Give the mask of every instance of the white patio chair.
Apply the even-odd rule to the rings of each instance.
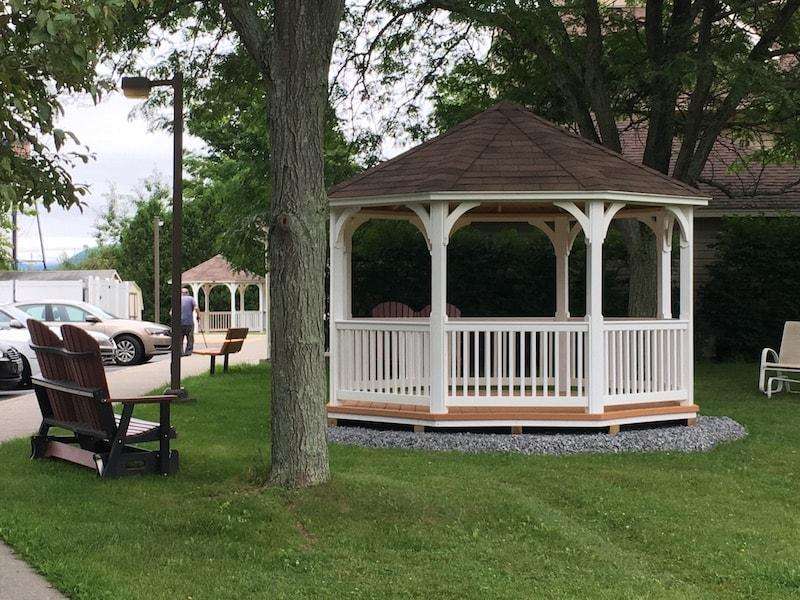
[[[791,388],[792,383],[800,385],[800,321],[787,321],[785,324],[779,354],[769,347],[762,350],[759,378],[759,389],[769,397],[773,394],[783,391],[785,385],[786,391],[793,392]],[[796,373],[799,374],[791,377],[787,373]],[[775,374],[769,376],[770,372]]]

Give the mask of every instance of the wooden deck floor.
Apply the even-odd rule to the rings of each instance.
[[[699,410],[697,405],[682,405],[679,401],[610,406],[601,414],[588,414],[583,407],[515,407],[511,406],[479,407],[450,407],[447,414],[432,414],[427,406],[404,404],[369,402],[344,401],[335,406],[327,405],[328,416],[335,419],[406,423],[440,427],[485,426],[520,425],[526,426],[599,427],[615,424],[693,419]]]

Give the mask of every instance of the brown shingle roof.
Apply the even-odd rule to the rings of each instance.
[[[182,276],[182,284],[195,283],[254,283],[263,281],[262,277],[246,271],[235,271],[228,262],[222,255],[216,255],[210,259],[184,272]]]
[[[448,191],[478,192],[611,191],[698,197],[703,195],[699,190],[627,159],[616,153],[575,135],[543,119],[521,106],[508,102],[501,102],[441,135],[331,188],[329,198],[362,197]]]
[[[718,186],[702,183],[697,186],[707,195],[712,197],[707,208],[699,209],[735,213],[739,211],[800,211],[800,165],[791,163],[763,165],[758,161],[733,171],[730,167],[754,150],[728,138],[720,137],[714,145],[702,173],[702,179],[717,182]],[[647,132],[647,127],[627,128],[621,135],[624,156],[639,162],[643,155]],[[680,142],[676,139],[673,150],[673,165],[680,147]]]

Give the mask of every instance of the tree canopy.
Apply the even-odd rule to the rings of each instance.
[[[63,111],[59,98],[61,94],[88,93],[96,100],[114,83],[99,74],[98,65],[117,47],[119,16],[126,6],[137,7],[139,0],[77,0],[66,3],[59,0],[0,0],[0,203],[5,209],[35,204],[71,206],[78,203],[87,188],[73,181],[68,167],[76,160],[89,160],[88,150],[78,147],[78,138],[72,133],[54,126],[56,119]]]

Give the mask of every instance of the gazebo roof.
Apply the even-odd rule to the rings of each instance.
[[[193,267],[182,274],[182,284],[195,283],[259,283],[264,281],[264,278],[247,271],[236,271],[222,255],[218,254],[202,263]]]
[[[333,187],[329,193],[330,200],[446,192],[617,192],[701,199],[707,198],[698,189],[628,159],[604,147],[572,134],[514,103],[501,102],[438,136]]]

